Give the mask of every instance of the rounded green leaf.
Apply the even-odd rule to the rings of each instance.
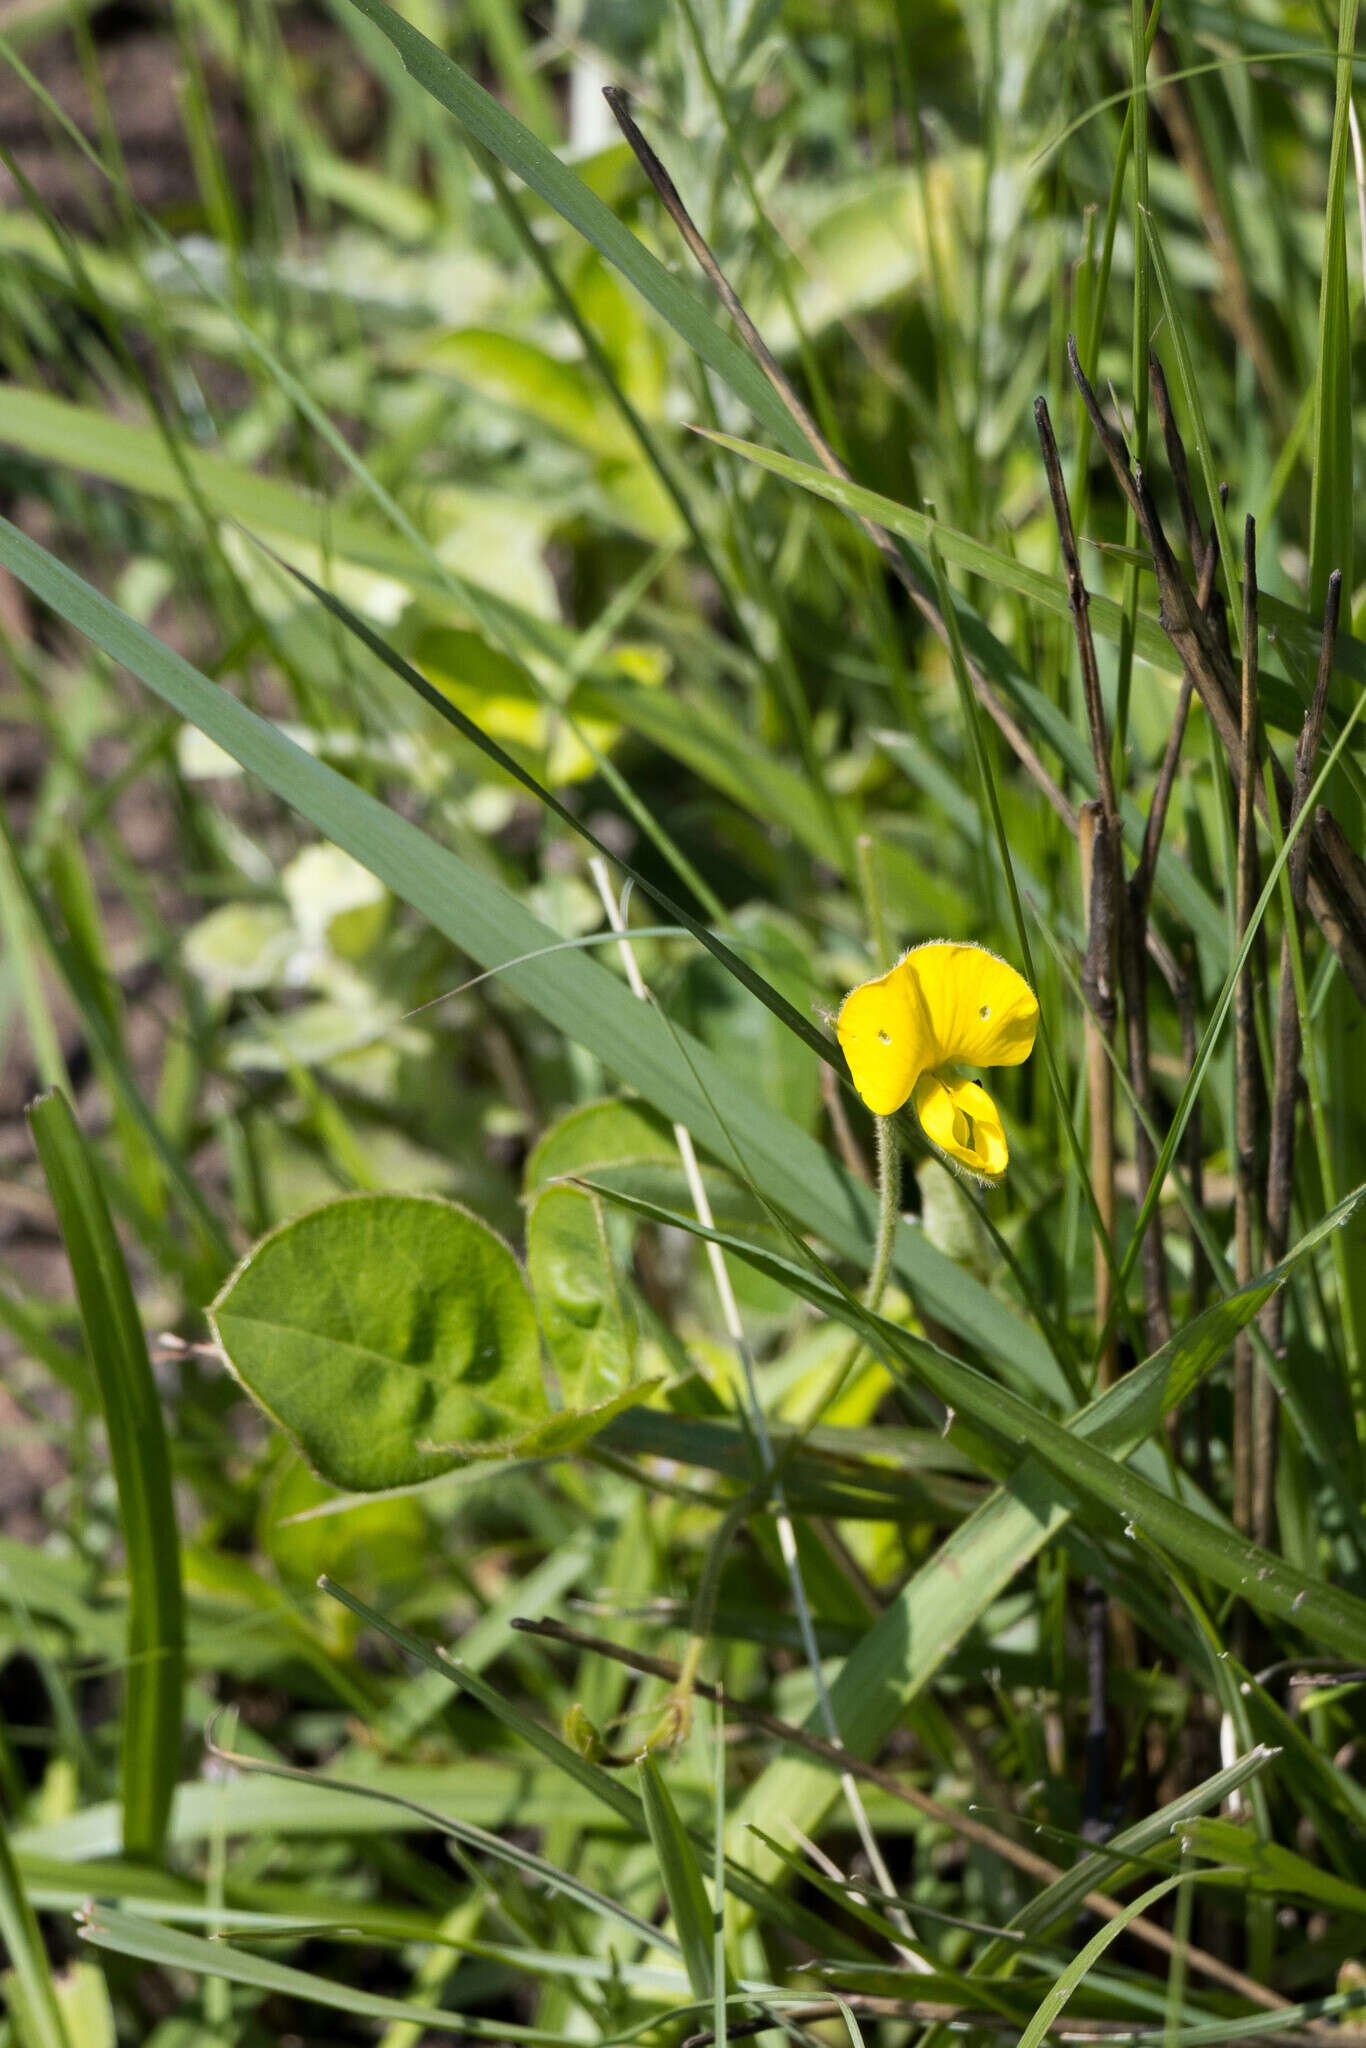
[[[577,1106],[551,1125],[530,1152],[525,1166],[524,1187],[528,1195],[555,1178],[618,1162],[640,1160],[676,1162],[677,1143],[668,1120],[639,1099],[610,1098]]]
[[[534,1311],[516,1260],[502,1240],[459,1205],[434,1197],[366,1194],[341,1199],[286,1223],[265,1237],[234,1272],[210,1311],[211,1325],[232,1370],[255,1400],[295,1439],[320,1478],[346,1490],[365,1491],[418,1483],[532,1432],[549,1419]]]

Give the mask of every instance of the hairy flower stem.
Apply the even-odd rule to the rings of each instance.
[[[878,1117],[875,1124],[877,1148],[879,1205],[879,1229],[874,1261],[864,1295],[864,1306],[873,1312],[880,1307],[890,1274],[894,1237],[900,1213],[901,1176],[901,1156],[891,1118]]]
[[[709,1241],[706,1250],[725,1326],[742,1372],[748,1409],[761,1461],[760,1501],[772,1503],[775,1527],[805,1653],[827,1737],[834,1748],[842,1748],[842,1738],[823,1673],[794,1530],[783,1487],[781,1462],[776,1458],[758,1390],[753,1356],[744,1331],[724,1254],[718,1244]],[[689,1733],[692,1716],[692,1687],[703,1648],[696,1637],[689,1644],[678,1683],[666,1701],[662,1718],[643,1746],[644,1751],[673,1747]],[[632,992],[641,1000],[650,1000],[604,860],[595,856],[589,867],[609,921],[617,936]],[[861,1845],[879,1886],[891,1894],[893,1885],[854,1776],[847,1768],[841,1775],[841,1788]],[[698,1219],[707,1229],[713,1226],[712,1211],[689,1130],[675,1122],[674,1136]],[[927,1968],[915,1949],[896,1950],[910,1969]],[[891,1917],[910,1931],[903,1915],[896,1911]]]

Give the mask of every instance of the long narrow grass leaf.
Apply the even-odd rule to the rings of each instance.
[[[129,1602],[122,1756],[124,1849],[131,1855],[159,1859],[179,1770],[182,1716],[183,1627],[179,1541],[164,1420],[131,1283],[92,1161],[67,1101],[54,1091],[30,1106],[29,1118],[65,1242],[106,1427],[127,1557]]]
[[[559,936],[490,879],[305,750],[209,680],[11,524],[0,519],[0,560],[38,597],[170,705],[485,967],[555,946]],[[579,951],[532,959],[506,973],[505,984],[672,1119],[685,1123],[703,1147],[723,1156],[736,1146],[756,1183],[802,1225],[847,1256],[863,1257],[875,1233],[874,1199],[820,1145],[758,1101],[753,1091],[698,1042],[686,1040],[689,1061],[681,1063],[675,1038],[651,1005],[638,1003],[614,975]],[[896,1239],[895,1270],[930,1314],[990,1356],[1010,1360],[1045,1387],[1057,1384],[1057,1366],[1040,1336],[977,1281],[903,1224]],[[700,1090],[687,1063],[707,1082]]]

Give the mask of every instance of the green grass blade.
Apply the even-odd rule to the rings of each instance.
[[[10,1844],[4,1818],[0,1813],[0,1948],[7,1958],[13,1989],[11,2016],[17,2048],[72,2048],[63,2022],[41,1933]]]
[[[1124,1380],[1095,1403],[1070,1425],[1059,1424],[974,1369],[866,1309],[855,1299],[804,1268],[726,1232],[708,1230],[694,1219],[616,1194],[621,1204],[716,1243],[858,1331],[890,1366],[1006,1445],[1031,1447],[1065,1491],[1053,1498],[1068,1506],[1075,1488],[1108,1518],[1122,1517],[1218,1584],[1280,1619],[1288,1619],[1323,1646],[1350,1657],[1366,1626],[1366,1601],[1289,1568],[1265,1550],[1234,1537],[1209,1512],[1199,1513],[1126,1467],[1120,1456],[1090,1440],[1115,1428],[1129,1403],[1101,1406],[1126,1390]],[[1201,1317],[1189,1333],[1194,1349],[1187,1359],[1165,1347],[1148,1364],[1159,1369],[1129,1389],[1129,1402],[1138,1402],[1143,1440],[1166,1409],[1168,1397],[1181,1399],[1200,1372],[1209,1370],[1225,1350],[1232,1331],[1217,1321]],[[1256,1310],[1285,1275],[1279,1267],[1220,1308],[1244,1319]],[[1363,1185],[1296,1247],[1301,1254],[1346,1222],[1366,1192]]]
[[[737,1147],[751,1176],[771,1199],[844,1255],[865,1260],[876,1229],[874,1199],[821,1146],[757,1101],[751,1087],[699,1043],[685,1039],[688,1061],[680,1061],[677,1039],[651,1005],[638,1003],[620,980],[581,951],[555,951],[560,938],[495,883],[302,748],[213,683],[12,525],[0,519],[0,560],[39,598],[208,736],[336,844],[352,855],[485,968],[538,953],[507,972],[504,983],[673,1120],[685,1122],[703,1148],[726,1158]],[[926,1311],[991,1358],[1005,1359],[1049,1389],[1059,1385],[1053,1353],[1035,1330],[927,1242],[923,1233],[902,1225],[897,1234],[894,1270]]]
[[[1138,1859],[1169,1845],[1178,1829],[1212,1806],[1220,1805],[1266,1769],[1279,1752],[1259,1744],[1226,1768],[1111,1838],[1103,1850],[1084,1857],[1016,1915],[1009,1926],[1041,1937],[1076,1914],[1088,1890],[1109,1888],[1130,1858]]]
[[[831,1041],[710,929],[651,882],[619,852],[613,852],[587,824],[398,653],[341,600],[297,569],[293,575],[333,617],[424,701],[570,829],[621,870],[645,894],[711,952],[724,968],[820,1057],[838,1068],[838,1057]]]
[[[0,932],[4,936],[6,954],[13,963],[30,1046],[41,1084],[49,1088],[71,1085],[49,1001],[37,964],[42,924],[36,920],[8,823],[0,812]]]
[[[29,1119],[65,1241],[105,1421],[126,1550],[129,1599],[126,1682],[122,1749],[124,1848],[131,1856],[159,1859],[179,1770],[182,1714],[183,1626],[179,1543],[163,1414],[127,1269],[86,1144],[65,1097],[53,1091],[30,1106]]]
[[[1322,611],[1331,572],[1340,568],[1347,592],[1353,590],[1353,394],[1346,243],[1346,196],[1353,58],[1359,0],[1339,0],[1337,80],[1326,205],[1314,393],[1314,453],[1311,492],[1309,588],[1310,610]]]
[[[694,1848],[653,1757],[644,1756],[638,1766],[637,1777],[647,1825],[692,1990],[699,2000],[713,1998],[714,1917]]]
[[[81,1936],[95,1947],[196,1976],[222,1978],[261,1993],[273,1993],[361,2018],[418,2023],[425,2028],[448,2030],[457,2019],[460,2031],[478,2038],[544,2044],[544,2048],[559,2048],[563,2035],[502,2020],[493,2020],[382,1996],[211,1940],[157,1924],[143,1917],[102,1906],[92,1908],[80,1925]]]
[[[906,1584],[847,1659],[830,1691],[846,1744],[855,1754],[871,1755],[978,1618],[1018,1572],[1065,1526],[1075,1507],[1038,1460],[1030,1458],[1013,1471],[1008,1488],[995,1493],[970,1516]],[[1148,1405],[1159,1390],[1200,1326],[1196,1324],[1088,1407],[1069,1427],[1094,1436],[1115,1459],[1125,1456],[1150,1434],[1159,1418]],[[777,1815],[810,1832],[837,1795],[831,1774],[798,1757],[775,1761],[744,1798],[739,1817],[767,1824]],[[1270,1291],[1261,1281],[1243,1295],[1219,1305],[1233,1320],[1249,1321]],[[1202,1320],[1207,1369],[1231,1341],[1232,1327]],[[751,1835],[741,1853],[751,1869],[771,1879],[776,1867]],[[1290,1255],[1295,1262],[1321,1240],[1316,1232]]]
[[[792,453],[801,453],[807,445],[769,382],[750,355],[714,323],[696,297],[653,256],[579,178],[457,64],[382,0],[352,0],[358,11],[377,26],[397,50],[412,80],[459,120],[469,133],[585,238],[669,324],[696,355],[720,376]]]
[[[410,1631],[396,1625],[368,1603],[325,1577],[320,1588],[427,1668],[447,1676],[451,1684],[469,1693],[495,1718],[641,1836],[649,1834],[643,1801],[602,1766],[590,1761],[505,1698],[491,1684],[463,1668],[457,1659],[443,1656]],[[727,1885],[746,1903],[802,1939],[819,1944],[831,1936],[810,1911],[756,1885],[738,1862],[726,1861]],[[705,1835],[699,1830],[694,1840],[705,1842]]]
[[[235,1767],[337,1795],[343,1805],[357,1798],[391,1808],[389,1826],[400,1813],[479,1852],[512,1864],[536,1883],[565,1895],[633,1935],[658,1947],[675,1948],[676,1944],[653,1929],[648,1921],[516,1841],[505,1840],[465,1818],[445,1814],[370,1777],[351,1780],[236,1755],[231,1760]],[[628,1794],[623,1816],[643,1833],[643,1823]],[[420,1639],[410,1638],[402,1646],[408,1649]],[[430,1667],[441,1669],[440,1660],[432,1658]],[[352,1603],[336,1589],[332,1589],[347,1605]]]
[[[863,486],[753,442],[702,428],[693,428],[733,453],[817,498],[875,522],[903,539],[925,547],[933,534],[943,559],[1059,618],[1070,618],[1066,582],[989,543]],[[1275,598],[1265,598],[1266,619],[1300,658],[1314,663],[1318,652],[1322,621]],[[1265,714],[1288,731],[1297,731],[1306,703],[1293,685],[1271,671],[1260,679],[1260,694],[1266,694]],[[1135,650],[1156,668],[1175,674],[1181,666],[1155,614],[1140,611],[1135,622]],[[1117,643],[1124,632],[1124,609],[1100,590],[1091,590],[1089,619],[1100,638]],[[1337,652],[1337,667],[1355,678],[1366,678],[1366,650],[1344,642]],[[957,610],[966,626],[974,621],[961,602]],[[1049,744],[1060,745],[1049,724]],[[999,649],[999,659],[1011,662],[1006,649]]]
[[[146,1158],[158,1160],[169,1182],[174,1185],[202,1243],[212,1287],[232,1263],[231,1245],[183,1154],[169,1140],[143,1096],[106,1009],[103,990],[70,940],[59,934],[21,862],[6,820],[0,813],[0,879],[14,891],[28,931],[23,973],[32,974],[35,954],[43,954],[62,981],[112,1097],[119,1122],[146,1150]],[[64,1085],[46,1078],[44,1086]]]
[[[1158,1882],[1125,1906],[1115,1919],[1107,1921],[1068,1964],[1036,2011],[1019,2039],[1018,2048],[1039,2048],[1065,2004],[1089,1971],[1132,1920],[1144,1913],[1182,1883],[1194,1881],[1193,1875],[1179,1874]]]
[[[1214,525],[1227,591],[1231,594],[1241,589],[1241,557],[1236,554],[1229,534],[1227,515],[1219,497],[1214,452],[1193,351],[1182,316],[1170,267],[1152,215],[1145,209],[1139,215],[1176,355],[1180,385],[1193,430],[1196,455]],[[1236,653],[1241,641],[1241,614],[1235,601],[1228,608],[1229,634]]]
[[[1126,1281],[1140,1250],[1143,1236],[1187,1124],[1230,1007],[1239,978],[1254,947],[1265,913],[1276,891],[1295,839],[1309,826],[1319,796],[1366,705],[1365,695],[1359,698],[1311,788],[1292,832],[1282,841],[1264,883],[1201,1040],[1136,1217],[1130,1242],[1121,1265],[1121,1281]]]
[[[981,719],[964,655],[955,598],[933,535],[928,550],[948,642],[951,665],[958,691],[961,717],[975,762],[983,815],[983,839],[993,838],[1006,889],[1024,974],[1032,989],[1039,988],[1030,940],[999,794],[982,734]],[[1073,1160],[1079,1184],[1092,1215],[1093,1229],[1112,1273],[1118,1275],[1115,1250],[1099,1207],[1073,1115],[1050,1024],[1040,1009],[1037,1041],[1054,1101],[1056,1117]],[[1122,1284],[1117,1281],[1115,1299],[1119,1316],[1130,1321]]]

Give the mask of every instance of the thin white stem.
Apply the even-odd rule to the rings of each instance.
[[[1349,128],[1354,158],[1355,181],[1357,194],[1359,226],[1361,236],[1363,265],[1366,266],[1366,166],[1363,162],[1363,147],[1360,127],[1353,97],[1349,96],[1348,103]],[[1362,276],[1366,287],[1366,268]]]
[[[765,1474],[770,1479],[775,1524],[803,1644],[828,1742],[836,1748],[844,1747],[823,1672],[793,1528],[758,1391],[753,1356],[744,1330],[724,1254],[719,1245],[707,1240],[706,1250],[727,1335],[740,1361],[748,1404]],[[650,1000],[604,860],[595,854],[588,864],[612,928],[618,934],[622,959],[632,992],[641,1000]],[[841,1786],[865,1854],[880,1890],[894,1896],[894,1886],[866,1814],[857,1781],[849,1771],[841,1773]],[[690,1131],[676,1122],[673,1131],[697,1218],[707,1230],[716,1227]],[[932,1967],[914,1950],[898,1951],[909,1967],[924,1972]],[[913,1939],[913,1931],[903,1913],[897,1920]]]

